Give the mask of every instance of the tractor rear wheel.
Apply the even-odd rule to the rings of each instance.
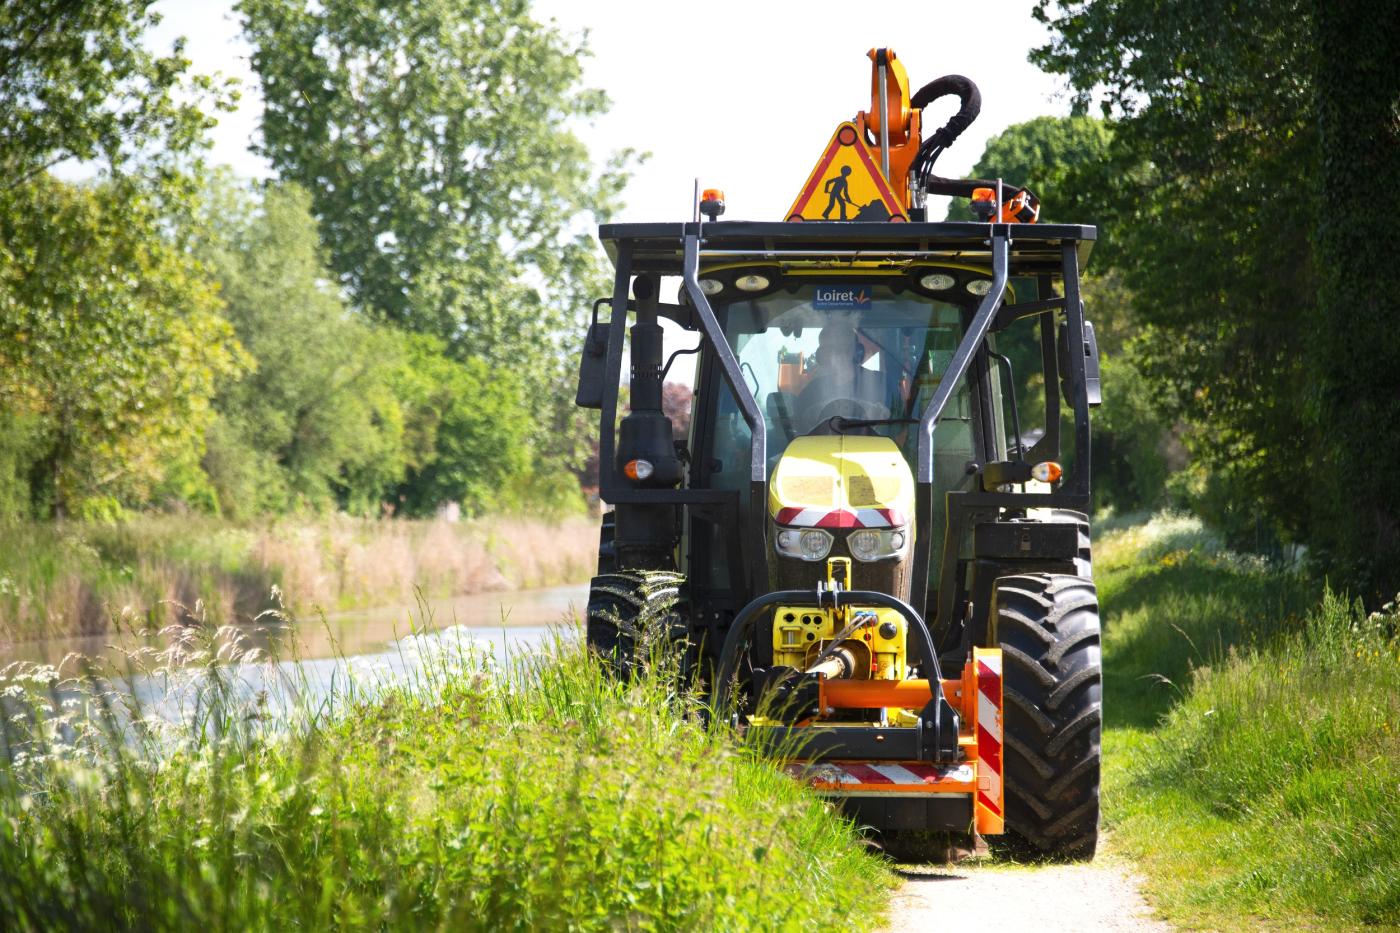
[[[688,630],[684,615],[676,610],[682,575],[669,571],[625,570],[601,574],[592,578],[586,616],[586,643],[616,675],[630,676],[658,650],[668,653],[679,651],[684,659]]]
[[[1100,618],[1094,582],[1075,575],[1029,574],[999,578],[992,596],[993,642],[1003,650],[1006,827],[1038,857],[1069,861],[1092,859],[1097,845],[1099,813],[1101,701]]]

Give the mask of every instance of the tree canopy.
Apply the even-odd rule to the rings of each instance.
[[[24,211],[0,213],[0,399],[11,412],[33,416],[37,458],[29,495],[60,516],[74,507],[147,496],[171,462],[198,458],[217,378],[236,374],[245,360],[228,324],[220,316],[215,291],[191,257],[170,242],[161,229],[161,217],[128,186],[111,183],[85,190],[40,176],[28,182]]]
[[[1090,223],[1099,201],[1092,188],[1086,191],[1084,181],[1093,177],[1093,170],[1106,159],[1111,133],[1104,121],[1083,115],[1068,118],[1044,116],[1011,126],[990,139],[972,172],[972,177],[991,179],[999,177],[1012,184],[1028,186],[1042,201],[1041,222]],[[966,202],[960,199],[951,203],[947,220],[969,221],[973,216]]]
[[[0,8],[0,108],[7,116],[0,133],[0,400],[8,426],[23,435],[6,437],[0,504],[62,514],[69,509],[105,511],[122,497],[148,497],[172,465],[197,461],[216,379],[237,371],[243,361],[210,282],[171,231],[170,219],[186,209],[191,188],[184,170],[195,166],[213,114],[228,103],[227,88],[207,77],[193,76],[179,46],[163,57],[147,50],[140,38],[159,19],[142,0],[97,3],[39,0]],[[57,181],[47,171],[61,161],[86,160],[100,172],[97,183],[80,187]]]
[[[1394,328],[1394,300],[1383,261],[1342,262],[1348,273],[1344,291],[1318,256],[1322,243],[1343,254],[1342,237],[1378,235],[1377,218],[1394,216],[1397,188],[1376,182],[1395,166],[1395,83],[1396,31],[1375,22],[1360,4],[1242,3],[1231,0],[1114,0],[1057,4],[1040,0],[1035,14],[1053,30],[1050,43],[1032,54],[1033,62],[1066,76],[1080,111],[1097,104],[1114,126],[1104,190],[1116,257],[1143,333],[1144,367],[1159,402],[1181,426],[1198,470],[1200,508],[1250,544],[1275,535],[1312,545],[1339,577],[1375,598],[1400,589],[1400,496],[1390,484],[1360,478],[1351,468],[1398,452],[1393,437],[1390,378],[1400,364],[1400,342]],[[1322,197],[1358,185],[1357,159],[1376,175],[1363,185],[1375,199]]]
[[[261,149],[282,176],[310,190],[332,265],[359,307],[385,321],[441,338],[457,356],[473,356],[526,371],[548,363],[566,323],[594,284],[596,253],[589,219],[605,215],[621,181],[616,173],[595,174],[588,151],[570,129],[570,122],[598,115],[607,103],[602,93],[579,88],[581,48],[531,19],[524,0],[427,0],[413,4],[339,0],[309,5],[302,0],[240,0],[241,12],[265,99]]]

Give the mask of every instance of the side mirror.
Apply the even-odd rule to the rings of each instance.
[[[1093,324],[1085,319],[1084,329],[1085,377],[1087,398],[1089,406],[1100,406],[1102,401],[1101,396],[1100,364],[1099,355]]]
[[[1084,356],[1085,391],[1088,403],[1092,407],[1100,406],[1101,400],[1100,359],[1094,329],[1091,322],[1084,320],[1082,346],[1078,349]],[[1070,354],[1076,350],[1071,345],[1067,324],[1061,323],[1059,330],[1057,345],[1062,394],[1067,399],[1073,399],[1073,387],[1071,381]]]
[[[601,409],[603,400],[608,331],[609,324],[594,321],[589,327],[580,360],[576,405],[584,408]]]

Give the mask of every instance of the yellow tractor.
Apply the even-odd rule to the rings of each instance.
[[[587,614],[587,642],[625,677],[644,649],[670,651],[742,732],[891,843],[927,838],[928,831],[1010,836],[1035,853],[1068,860],[1093,857],[1098,831],[1100,700],[1099,616],[1089,552],[1089,410],[1099,402],[1098,351],[1080,298],[1080,271],[1097,234],[1093,226],[1038,224],[1039,200],[1022,184],[937,177],[934,162],[978,114],[981,97],[968,78],[944,76],[914,93],[893,50],[874,49],[870,109],[838,125],[783,220],[768,222],[722,221],[723,193],[706,190],[689,222],[602,225],[599,235],[615,267],[614,293],[596,303],[582,356],[577,402],[600,411],[600,497],[608,504]],[[661,318],[699,336],[694,396],[685,437],[662,408],[662,388],[677,353],[664,357]],[[929,222],[927,198],[968,198],[975,222]],[[927,104],[954,95],[961,105],[946,125],[924,139],[920,121]],[[617,419],[624,357],[630,360],[630,411]],[[666,278],[678,280],[676,301],[662,301]]]

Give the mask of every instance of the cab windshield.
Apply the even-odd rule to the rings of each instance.
[[[912,463],[917,420],[948,368],[962,333],[962,308],[878,283],[836,281],[793,284],[758,298],[733,302],[721,311],[726,336],[766,422],[770,471],[789,442],[798,435],[843,432],[880,433],[895,440]],[[941,420],[962,422],[967,434],[967,402],[965,390],[954,397]],[[936,436],[940,446],[971,447],[970,435],[959,444],[941,428]],[[721,403],[721,421],[739,414],[731,397]],[[745,426],[732,441],[747,446]],[[742,448],[729,452],[741,456]]]

